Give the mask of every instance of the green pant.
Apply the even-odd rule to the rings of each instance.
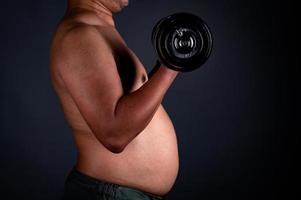
[[[74,166],[68,175],[65,183],[64,188],[63,200],[165,200],[167,197],[162,197],[139,190],[132,188],[123,186],[116,184],[103,181],[94,178],[86,175],[78,171]]]

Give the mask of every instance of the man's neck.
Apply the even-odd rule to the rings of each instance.
[[[74,12],[76,12],[78,15],[79,13],[88,11],[93,13],[98,17],[100,18],[108,24],[112,26],[116,26],[115,25],[113,20],[112,11],[105,6],[101,1],[87,0],[70,0],[68,1],[67,14]]]

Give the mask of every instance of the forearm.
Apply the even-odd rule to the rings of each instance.
[[[164,66],[160,66],[156,72],[154,72],[147,82],[141,87],[137,90],[131,93],[120,98],[115,108],[115,118],[114,120],[115,134],[119,134],[118,137],[122,138],[125,143],[129,143],[133,139],[146,127],[159,107],[166,92],[176,77],[179,72],[169,69]]]

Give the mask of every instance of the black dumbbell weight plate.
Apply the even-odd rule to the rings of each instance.
[[[166,65],[172,69],[179,71],[191,71],[199,67],[207,60],[210,55],[212,47],[212,37],[209,29],[205,22],[198,17],[194,15],[187,13],[177,13],[172,15],[171,15],[164,18],[159,21],[154,28],[152,34],[152,42],[157,52],[160,62]]]

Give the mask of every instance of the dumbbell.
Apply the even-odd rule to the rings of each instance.
[[[203,20],[197,16],[189,13],[176,13],[163,18],[157,22],[153,29],[152,34],[152,43],[155,50],[157,54],[159,62],[172,69],[177,71],[186,72],[194,70],[202,66],[206,61],[209,57],[212,49],[212,36],[209,28]]]

